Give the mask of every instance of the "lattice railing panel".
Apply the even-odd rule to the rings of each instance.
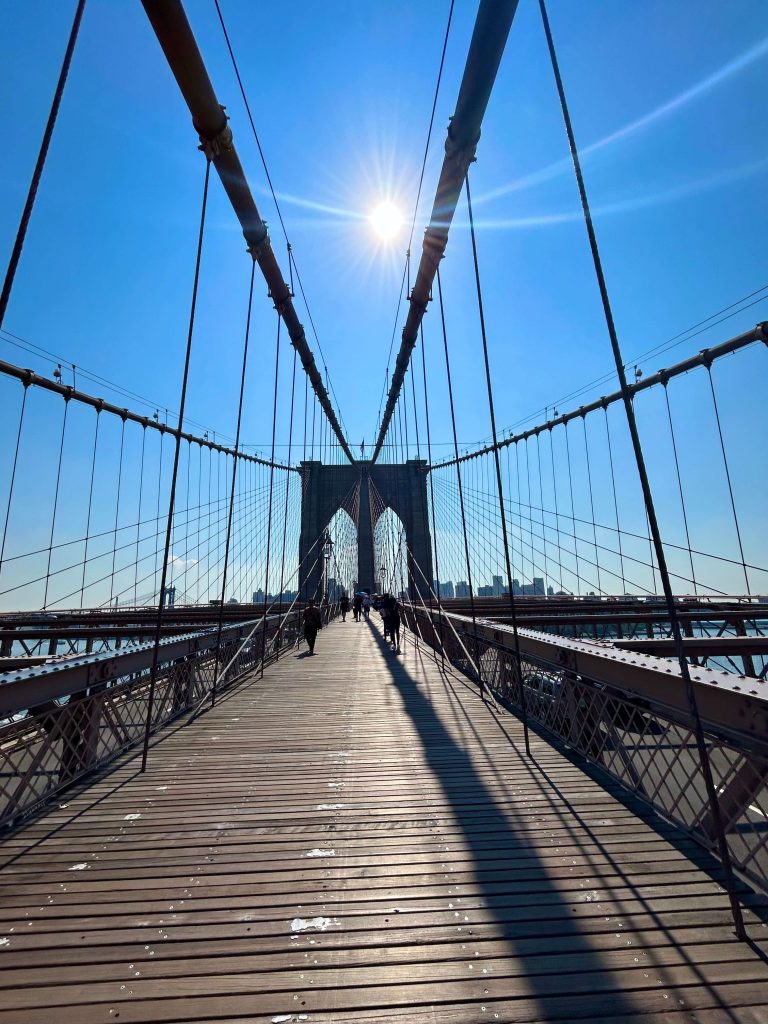
[[[0,728],[0,827],[14,822],[88,774],[105,765],[144,740],[151,678],[147,669],[18,712]],[[207,650],[158,665],[150,730],[154,733],[194,708],[212,691],[216,662],[214,649]],[[272,661],[282,650],[296,643],[300,628],[299,613],[291,613],[278,625],[277,617],[269,617],[266,629],[259,627],[245,640],[228,640],[220,645],[218,693],[261,664]]]
[[[716,841],[693,729],[680,715],[552,663],[523,657],[521,667],[528,720],[615,778],[619,783],[716,854]],[[708,752],[734,866],[758,888],[768,892],[768,757],[755,747],[740,748],[737,743],[707,730]],[[406,609],[406,620],[422,639],[445,654],[450,663],[494,692],[503,702],[521,711],[522,696],[512,651],[482,635],[458,628],[459,638],[449,626],[447,616],[432,616]]]

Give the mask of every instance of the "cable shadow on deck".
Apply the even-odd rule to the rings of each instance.
[[[392,680],[422,744],[425,759],[448,802],[472,858],[480,904],[491,914],[512,958],[524,964],[518,993],[536,1001],[538,1020],[550,1022],[586,1017],[634,1018],[648,1009],[655,992],[638,964],[638,975],[620,965],[610,954],[626,951],[629,943],[620,931],[614,948],[595,949],[592,935],[581,927],[578,917],[581,907],[601,907],[584,895],[585,902],[570,901],[550,876],[539,849],[526,838],[532,811],[521,815],[508,805],[501,807],[479,773],[471,756],[458,744],[406,665],[395,659],[376,626],[370,622],[371,632],[385,657]],[[714,987],[708,984],[698,967],[684,956],[682,966],[695,972],[695,984],[708,989],[711,1001],[723,1014],[723,1021],[736,1020]],[[494,845],[510,855],[509,869],[487,875],[482,864],[489,859],[488,832],[494,833]],[[649,908],[630,882],[623,882],[631,894],[617,899],[640,901],[641,909],[633,913],[651,916],[653,923],[644,927],[666,931],[657,911]],[[603,913],[612,923],[603,932],[622,927],[619,918],[634,912],[609,905]],[[556,801],[565,815],[573,815],[574,809],[559,791],[549,792],[549,807],[557,812]],[[643,964],[664,976],[665,966],[650,959]],[[566,820],[561,824],[574,842],[572,823]],[[555,940],[562,953],[552,956],[552,945]],[[521,869],[514,865],[521,860],[532,866]],[[602,902],[614,903],[610,890]],[[496,780],[502,781],[496,766],[492,766]],[[620,866],[614,868],[623,879],[624,872]],[[658,979],[665,988],[674,983]],[[472,726],[473,741],[480,740]],[[579,814],[575,824],[584,826]],[[541,780],[535,780],[537,792]]]

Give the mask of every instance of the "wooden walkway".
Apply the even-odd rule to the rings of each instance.
[[[747,915],[754,946],[734,941],[725,896],[699,848],[581,771],[543,741],[533,736],[534,763],[521,756],[521,727],[512,716],[495,714],[462,677],[441,675],[428,653],[407,642],[399,659],[382,643],[377,615],[371,624],[336,623],[320,634],[315,658],[291,655],[189,726],[177,729],[152,748],[148,773],[141,775],[134,757],[3,842],[0,905],[0,1021],[27,1024],[110,1022],[351,1022],[455,1024],[531,1021],[768,1022],[768,967],[759,947],[768,934],[756,900]]]

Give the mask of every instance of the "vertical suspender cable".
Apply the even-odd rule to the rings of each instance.
[[[207,526],[205,590],[206,596],[210,591],[211,551],[211,536],[212,494],[212,466],[213,450],[208,448],[208,465]]]
[[[723,867],[736,933],[740,939],[747,939],[741,909],[738,900],[730,853],[724,829],[722,817],[694,687],[685,653],[681,628],[672,588],[659,526],[629,388],[594,229],[579,157],[544,0],[538,0],[579,191],[584,218],[613,355],[621,390],[663,591],[665,596],[676,653],[690,708],[702,771],[716,833],[718,848]]]
[[[420,460],[421,456],[420,449],[420,436],[417,412],[415,382],[415,367],[411,363],[411,367],[412,401],[416,449],[416,458]]]
[[[96,448],[98,444],[98,428],[101,421],[101,415],[100,410],[96,409],[96,428],[93,432],[93,452],[91,456],[91,480],[88,489],[88,513],[85,520],[85,544],[83,552],[83,578],[80,583],[80,607],[82,608],[85,595],[85,573],[88,566],[88,541],[90,540],[91,522],[91,512],[93,508],[93,482],[96,471]]]
[[[618,550],[620,566],[622,589],[622,594],[626,594],[626,584],[623,551],[622,546],[622,535],[620,526],[617,497],[612,446],[607,407],[605,404],[603,407],[604,412],[611,478],[613,499],[614,504],[617,538]]]
[[[197,493],[197,531],[195,563],[196,563],[195,598],[194,603],[200,603],[200,587],[201,565],[200,551],[201,535],[202,505],[202,446],[198,442]]]
[[[682,484],[676,440],[671,411],[668,392],[668,382],[664,379],[663,388],[666,408],[670,430],[670,435],[676,472],[676,476],[681,504],[681,508],[691,571],[691,581],[693,585],[695,595],[697,591],[697,586],[689,530],[686,506]]]
[[[305,373],[305,385],[304,408],[303,433],[302,461],[306,461],[307,431],[307,409],[308,387],[308,377]]]
[[[134,600],[133,602],[135,608],[137,604],[138,588],[138,575],[139,553],[141,525],[142,500],[143,494],[143,483],[145,456],[146,426],[142,426],[142,438],[140,464],[140,477],[138,499],[137,522],[137,530],[134,565],[134,585],[133,592]]]
[[[110,587],[109,606],[111,606],[114,593],[114,582],[116,562],[117,542],[117,536],[119,521],[119,514],[122,482],[125,430],[125,418],[123,418],[121,424],[118,477],[115,514],[113,534],[113,543],[112,562],[110,578]]]
[[[59,109],[81,23],[85,0],[79,0],[73,22],[52,104],[19,226],[0,295],[0,327],[2,327],[31,216]]]
[[[482,343],[493,444],[494,461],[498,494],[506,572],[508,581],[508,592],[516,667],[520,689],[521,705],[526,753],[531,757],[528,725],[527,708],[518,633],[517,612],[515,597],[513,590],[513,578],[509,552],[508,535],[498,443],[498,439],[484,315],[475,232],[473,217],[469,179],[467,174],[465,185],[470,225],[470,230]]]
[[[569,423],[565,423],[564,427],[566,444],[566,453],[567,461],[570,499],[574,546],[576,578],[577,594],[580,595],[581,591],[581,579],[579,565],[577,528],[576,523],[571,460],[570,453],[569,433],[568,432]]]
[[[189,579],[188,575],[189,571],[189,535],[190,511],[191,511],[189,494],[190,490],[191,452],[191,441],[187,440],[186,492],[185,497],[186,504],[185,509],[184,536],[184,566],[181,577],[184,581],[184,589],[185,603],[189,603]]]
[[[438,632],[440,640],[441,660],[444,666],[445,655],[443,639],[442,607],[439,596],[440,574],[438,551],[437,526],[435,511],[434,480],[432,465],[431,432],[428,396],[425,348],[423,329],[423,324],[419,324],[419,331],[421,346],[423,387],[424,397],[427,456],[429,467],[429,484],[432,525],[431,533],[434,558],[434,565],[435,579],[438,585],[437,601],[438,617]],[[433,589],[433,581],[429,579],[428,584],[430,595]],[[431,629],[434,627],[431,621]]]
[[[560,591],[564,591],[563,580],[563,563],[561,542],[559,520],[559,514],[556,477],[555,469],[552,427],[550,426],[548,431],[549,435],[553,488],[556,525],[558,556]]]
[[[467,571],[476,665],[479,687],[482,695],[484,687],[480,665],[474,592],[466,519],[465,505],[460,462],[459,458],[453,394],[444,311],[443,297],[440,271],[438,265],[436,273],[444,350],[452,427],[454,454],[456,461],[456,469],[466,567]]]
[[[64,396],[65,403],[60,442],[55,490],[50,533],[43,602],[42,609],[46,609],[47,605],[54,534],[57,514],[63,455],[68,414],[69,396]]]
[[[211,691],[211,707],[215,704],[217,692],[223,622],[228,565],[231,540],[238,461],[237,455],[239,450],[249,340],[256,261],[252,260],[250,278],[240,384],[230,495],[225,544],[224,560],[217,629],[217,638],[212,690]]]
[[[314,394],[313,401],[312,423],[311,446],[311,459],[315,460],[315,431],[317,407],[317,398]]]
[[[742,567],[744,574],[747,594],[750,594],[750,587],[745,558],[740,527],[735,502],[728,461],[726,453],[719,411],[710,364],[707,367],[708,377],[716,420],[720,445],[726,477],[738,543]]]
[[[541,510],[541,518],[543,545],[545,584],[545,595],[547,592],[547,585],[550,578],[548,562],[546,531],[542,475],[540,445],[540,435],[536,433],[537,461],[540,495]]]
[[[184,366],[179,407],[178,428],[175,439],[173,467],[170,487],[163,562],[162,568],[155,629],[153,656],[150,678],[141,771],[146,770],[154,704],[162,625],[165,586],[167,578],[173,522],[181,438],[185,406],[200,272],[210,175],[210,160],[206,158],[204,184],[195,265]]]
[[[593,541],[595,553],[595,563],[597,571],[597,583],[598,591],[602,593],[599,556],[597,541],[595,516],[591,469],[588,439],[586,427],[586,416],[582,414],[582,420],[585,450],[589,496],[590,497],[591,521],[593,532]]]
[[[160,506],[162,482],[163,458],[164,437],[166,436],[162,430],[159,435],[159,456],[158,483],[156,505],[156,518],[155,522],[156,530],[156,534],[160,534]],[[157,574],[158,556],[159,550],[156,545],[155,553],[153,577],[153,586],[157,591]]]
[[[266,651],[266,640],[267,626],[266,611],[268,604],[272,525],[275,443],[277,406],[279,366],[281,325],[282,319],[278,309],[275,357],[275,362],[272,427],[269,484],[267,536],[264,594],[265,598],[265,612],[262,627],[261,676],[263,677],[264,666]]]
[[[9,488],[8,499],[6,506],[2,538],[2,542],[0,545],[0,571],[2,567],[6,542],[17,468],[21,436],[24,422],[28,390],[29,384],[23,383],[23,394],[19,417]]]
[[[290,473],[287,469],[285,474],[286,480],[284,514],[281,560],[281,569],[278,613],[282,618],[282,600],[285,582],[285,557],[287,538],[289,495],[290,489]],[[292,451],[294,408],[296,373],[297,353],[294,348],[289,421],[289,438],[286,464],[290,466]],[[279,640],[276,649],[279,657],[280,644]]]

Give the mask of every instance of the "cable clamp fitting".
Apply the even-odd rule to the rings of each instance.
[[[247,251],[251,256],[254,261],[259,262],[271,246],[270,238],[267,228],[266,222],[262,222],[264,227],[264,233],[262,238],[257,242],[252,242],[247,245]]]
[[[213,161],[224,152],[230,152],[233,148],[233,135],[228,123],[228,118],[225,112],[225,108],[222,105],[221,109],[224,120],[223,126],[215,136],[208,138],[204,137],[195,126],[198,131],[200,143],[198,148],[203,152],[209,161]]]
[[[286,287],[286,293],[282,299],[276,300],[274,302],[274,307],[280,316],[283,316],[285,310],[291,302],[291,292]]]
[[[476,151],[480,138],[480,130],[475,137],[461,146],[455,139],[453,133],[452,117],[449,124],[445,146],[446,157],[455,165],[460,172],[463,179],[466,175],[470,166],[476,159]]]

